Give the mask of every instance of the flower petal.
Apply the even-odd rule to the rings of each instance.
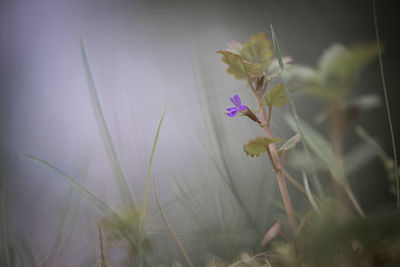
[[[234,96],[236,103],[235,105],[238,107],[241,105],[241,100],[239,96],[237,95]]]
[[[236,106],[237,106],[237,105],[236,101],[234,97],[230,97],[231,102]]]
[[[240,105],[239,109],[238,107],[239,111],[246,110],[247,108],[247,106],[245,105]]]
[[[228,115],[226,116],[233,117],[238,113],[238,110],[236,109],[232,111],[226,114]]]
[[[238,108],[236,107],[229,107],[231,108],[227,108],[226,111],[230,111],[235,110]]]

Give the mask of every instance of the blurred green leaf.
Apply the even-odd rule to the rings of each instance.
[[[281,107],[285,105],[288,101],[288,100],[283,83],[279,83],[270,89],[264,96],[260,104],[260,106],[264,106],[266,105],[270,107],[274,106],[277,107]]]
[[[258,137],[256,138],[251,140],[246,144],[244,146],[244,150],[246,154],[252,157],[256,156],[257,157],[266,152],[267,149],[269,144],[276,143],[284,141],[285,140],[281,138],[271,137],[273,138],[263,137]]]
[[[226,71],[230,74],[234,75],[235,79],[241,80],[242,79],[246,79],[249,77],[261,77],[263,74],[260,64],[254,64],[246,63],[243,58],[239,55],[228,51],[217,51],[217,53],[219,53],[223,55],[222,61],[228,65],[229,66]]]
[[[343,86],[345,87],[352,86],[361,71],[371,60],[377,56],[378,48],[374,42],[369,44],[363,44],[355,45],[349,48],[347,48],[340,44],[334,44],[325,51],[321,57],[319,63],[319,70],[322,82],[326,87],[336,89]]]
[[[374,148],[369,145],[364,143],[356,146],[344,156],[344,165],[346,174],[351,174],[353,173],[365,165],[372,159],[375,154]]]
[[[262,67],[262,70],[267,73],[273,57],[274,53],[271,47],[271,41],[267,39],[267,35],[264,33],[257,33],[259,34],[252,35],[247,42],[243,44],[243,48],[239,54],[248,62],[254,64],[260,63]]]
[[[271,63],[266,74],[266,76],[267,80],[271,80],[272,78],[276,77],[281,73],[281,69],[279,65],[279,61],[276,59],[274,59]],[[283,57],[282,59],[284,66],[285,69],[287,69],[292,66],[288,63],[292,62],[292,58],[287,56],[288,57]]]
[[[297,134],[293,136],[289,139],[282,145],[278,151],[278,157],[279,155],[280,157],[284,150],[286,151],[294,148],[298,142],[299,143],[301,140],[301,136],[298,132]]]
[[[288,71],[289,78],[298,82],[301,87],[308,91],[308,93],[325,101],[342,100],[344,95],[353,87],[360,73],[365,66],[377,56],[378,48],[376,44],[372,43],[353,45],[348,48],[341,44],[334,44],[324,51],[320,58],[317,68],[314,69],[306,66],[296,65],[291,67]]]

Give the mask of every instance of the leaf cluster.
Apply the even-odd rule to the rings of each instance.
[[[297,81],[303,87],[313,96],[325,101],[331,101],[340,99],[347,94],[349,90],[353,87],[361,72],[378,54],[378,46],[374,43],[365,43],[347,47],[341,44],[334,44],[324,51],[320,58],[316,68],[312,68],[304,65],[294,65],[288,72],[290,78]]]
[[[271,41],[267,39],[267,35],[264,33],[257,33],[259,34],[252,35],[248,41],[243,44],[233,40],[228,46],[228,50],[223,51],[223,50],[216,52],[223,55],[222,61],[228,65],[227,73],[234,75],[235,79],[248,81],[252,79],[264,77],[268,81],[277,76],[280,72],[279,66],[277,61],[273,59],[274,55]],[[288,57],[285,61],[286,65],[291,61]]]

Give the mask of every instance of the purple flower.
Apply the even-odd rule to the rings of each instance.
[[[247,106],[245,105],[241,105],[241,100],[239,96],[237,95],[233,96],[235,97],[230,97],[231,102],[236,106],[234,107],[228,108],[225,110],[229,112],[226,114],[230,117],[234,117],[237,113],[243,111],[247,109]]]

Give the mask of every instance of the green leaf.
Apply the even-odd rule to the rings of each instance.
[[[285,88],[283,83],[280,83],[271,88],[264,96],[260,104],[260,106],[264,106],[266,105],[270,107],[274,106],[277,107],[281,107],[285,105],[288,101],[287,94],[286,96]]]
[[[237,54],[240,54],[240,52],[243,48],[243,44],[234,40],[229,43],[228,42],[228,46],[227,51]]]
[[[373,59],[378,55],[378,46],[374,43],[370,43],[368,44],[360,44],[348,48],[340,44],[335,44],[328,48],[323,54],[319,62],[319,72],[323,83],[326,87],[336,89],[352,87],[362,69]]]
[[[267,35],[264,33],[260,33],[251,36],[247,42],[243,44],[243,48],[240,54],[247,62],[255,64],[259,63],[262,67],[262,69],[266,74],[273,59],[274,53],[271,47],[271,41],[267,39]]]
[[[228,65],[229,66],[226,71],[230,74],[234,75],[235,79],[241,80],[242,79],[246,79],[249,77],[261,77],[263,74],[260,64],[256,64],[246,63],[243,58],[239,55],[228,51],[217,51],[217,53],[219,53],[223,55],[222,61]]]
[[[257,157],[266,152],[267,149],[269,144],[276,143],[284,141],[284,139],[280,138],[273,137],[269,138],[265,137],[258,137],[256,138],[251,140],[246,144],[244,146],[244,150],[246,154],[252,157],[257,156]]]
[[[282,145],[278,151],[278,157],[279,155],[280,157],[284,150],[286,151],[294,148],[298,142],[299,143],[301,140],[301,136],[298,132],[297,134],[293,136],[289,139]]]
[[[276,59],[274,59],[271,63],[266,74],[266,77],[268,81],[278,76],[281,72],[281,71],[278,60]],[[287,69],[292,66],[289,64],[293,61],[291,57],[285,56],[287,57],[282,58],[282,60],[284,64],[284,68]]]

